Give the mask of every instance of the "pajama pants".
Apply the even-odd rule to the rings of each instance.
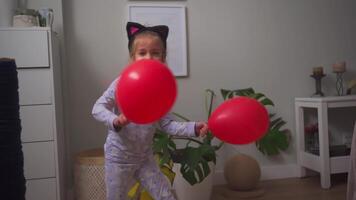
[[[105,169],[107,196],[107,200],[128,200],[128,192],[133,184],[131,184],[135,179],[140,181],[141,185],[146,189],[155,200],[176,200],[172,192],[170,183],[161,171],[154,160],[152,155],[152,157],[141,163],[137,164],[126,164],[118,163],[110,159],[106,158],[105,163]]]

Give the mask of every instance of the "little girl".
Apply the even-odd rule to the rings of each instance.
[[[170,115],[165,116],[155,123],[142,125],[131,122],[116,108],[115,95],[116,86],[118,79],[116,79],[96,102],[93,108],[92,113],[95,119],[104,123],[108,128],[108,134],[106,142],[104,146],[105,154],[105,168],[107,195],[107,200],[127,200],[127,195],[133,179],[139,180],[142,185],[151,195],[156,200],[176,200],[172,193],[170,184],[165,176],[160,170],[153,157],[152,144],[156,127],[157,127],[172,135],[193,137],[206,135],[208,128],[207,124],[203,122],[180,122],[174,121]],[[129,42],[128,45],[131,62],[143,59],[153,59],[158,60],[164,64],[166,60],[166,42],[169,30],[167,26],[159,25],[161,26],[146,27],[138,23],[128,22],[126,28]]]

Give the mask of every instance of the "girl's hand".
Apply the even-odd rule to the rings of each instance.
[[[208,126],[206,122],[196,122],[195,127],[195,132],[197,136],[203,137],[207,134],[208,130]]]
[[[115,119],[114,118],[113,125],[115,129],[119,129],[119,128],[124,126],[128,124],[129,123],[131,122],[124,116],[126,115],[121,114],[116,118]]]

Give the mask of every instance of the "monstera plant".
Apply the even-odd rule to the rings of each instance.
[[[180,171],[185,179],[192,185],[201,182],[210,172],[208,162],[216,163],[216,156],[215,152],[220,149],[224,142],[220,142],[219,145],[213,145],[211,141],[215,138],[210,131],[202,141],[191,138],[182,138],[171,136],[158,130],[157,131],[154,142],[154,152],[160,157],[159,162],[162,167],[169,168],[174,163],[178,163],[182,165]],[[289,131],[282,128],[286,123],[281,117],[277,117],[275,113],[269,113],[270,121],[270,125],[268,130],[264,137],[257,141],[255,143],[259,151],[268,156],[276,155],[288,148],[290,140]],[[274,105],[273,101],[261,93],[255,92],[253,88],[244,88],[246,89],[231,90],[221,89],[221,94],[224,100],[240,96],[244,96],[256,99],[262,104],[267,107],[273,107]],[[209,89],[205,91],[207,95],[206,102],[207,117],[209,118],[213,108],[213,101],[215,96],[215,92]],[[176,140],[186,140],[187,142],[185,147],[181,148],[176,147]],[[190,121],[187,118],[175,112],[175,115],[185,121]]]
[[[193,138],[172,136],[158,129],[157,128],[153,144],[153,149],[162,172],[167,176],[169,180],[173,183],[175,175],[173,168],[174,163],[180,164],[180,172],[185,180],[192,185],[202,182],[211,172],[210,163],[216,164],[216,152],[223,146],[224,142],[218,141],[216,146],[213,140],[217,138],[209,131],[207,135],[202,140]],[[287,129],[281,129],[287,123],[280,117],[276,117],[276,114],[270,113],[270,125],[268,130],[264,137],[257,141],[255,143],[259,151],[266,155],[277,155],[279,152],[287,149],[289,145],[289,133]],[[221,94],[224,100],[240,96],[244,96],[256,99],[265,106],[274,106],[274,103],[268,98],[264,94],[255,92],[252,88],[233,90],[221,89]],[[213,90],[207,89],[206,92],[206,104],[207,118],[209,119],[213,109],[213,102],[216,95]],[[137,195],[141,195],[141,199],[149,200],[152,199],[146,191],[138,193],[139,187],[139,183],[137,183],[135,187],[130,191],[129,196],[132,198]],[[184,121],[190,121],[189,119],[178,113],[174,113],[177,117]],[[186,141],[182,148],[178,148],[176,144],[180,140]]]

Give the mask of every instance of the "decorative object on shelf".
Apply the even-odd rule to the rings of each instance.
[[[13,17],[13,26],[16,27],[28,27],[39,26],[39,12],[33,9],[26,9],[18,8],[17,10],[16,8],[15,14]]]
[[[347,84],[347,89],[346,93],[347,95],[351,95],[352,90],[356,88],[356,79],[354,79],[350,80]]]
[[[314,124],[310,124],[306,126],[305,126],[304,130],[305,134],[305,137],[306,151],[310,152],[310,153],[318,155],[319,153],[319,145],[318,128],[318,123],[312,123]]]
[[[313,70],[313,74],[311,75],[310,76],[315,79],[315,83],[316,91],[313,95],[314,96],[324,96],[323,92],[321,90],[321,79],[326,76],[323,72],[323,67],[321,66],[317,67],[314,67]]]
[[[343,62],[333,64],[332,67],[334,73],[336,73],[336,88],[338,96],[342,96],[344,94],[343,89],[343,74],[346,70],[346,62],[343,61]]]
[[[313,75],[316,76],[324,75],[323,71],[323,67],[321,66],[317,66],[319,67],[314,67],[313,70]]]
[[[54,20],[53,9],[49,8],[42,8],[38,10],[39,16],[39,23],[41,27],[52,27],[53,21]]]

